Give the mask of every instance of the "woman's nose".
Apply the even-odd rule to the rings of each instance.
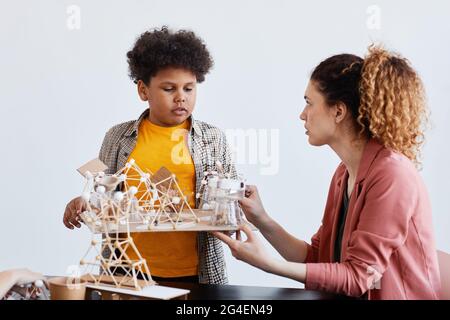
[[[306,121],[306,114],[304,108],[303,110],[300,114],[299,118],[301,119],[299,120]]]

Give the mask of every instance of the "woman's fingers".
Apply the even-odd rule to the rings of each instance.
[[[237,242],[238,243],[242,241],[242,236],[241,232],[242,230],[245,234],[247,239],[247,241],[252,241],[254,238],[253,232],[251,228],[247,225],[244,224],[239,226],[238,230],[236,232],[236,240],[235,240],[228,235],[222,232],[218,232],[218,231],[211,232],[214,236],[225,243],[230,246],[235,246]]]
[[[241,234],[240,230],[237,230],[236,233],[236,239],[237,241],[241,241]]]
[[[257,195],[257,187],[254,185],[247,185],[245,191],[245,196],[246,198],[250,198],[254,196],[256,193]]]
[[[227,235],[221,232],[212,232],[212,234],[220,240],[227,244],[227,245],[231,247],[234,245],[234,241],[236,241]]]
[[[241,206],[245,208],[246,207],[250,206],[253,202],[253,200],[248,198],[243,198],[239,200],[239,202],[241,205]]]
[[[247,225],[245,224],[243,224],[239,226],[239,230],[243,231],[245,234],[247,238],[247,241],[252,241],[254,238],[253,232],[251,228]]]

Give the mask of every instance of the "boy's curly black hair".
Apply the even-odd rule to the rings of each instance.
[[[148,85],[151,78],[157,74],[157,72],[166,67],[178,67],[188,69],[196,76],[197,82],[203,82],[206,74],[214,64],[210,54],[202,40],[195,35],[193,31],[181,30],[174,32],[170,31],[166,25],[160,29],[155,29],[143,33],[137,40],[133,48],[127,54],[127,59],[129,66],[129,77],[136,83],[141,80]]]

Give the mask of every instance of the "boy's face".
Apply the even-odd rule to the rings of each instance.
[[[138,92],[141,99],[149,102],[150,110],[149,120],[156,125],[167,127],[179,125],[185,121],[191,114],[195,106],[196,98],[196,77],[191,71],[184,69],[172,67],[168,67],[159,71],[155,76],[151,78],[148,86],[141,80],[138,81]]]

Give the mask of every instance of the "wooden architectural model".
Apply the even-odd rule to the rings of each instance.
[[[106,175],[102,171],[93,173],[88,170],[83,171],[86,182],[81,198],[85,201],[87,210],[81,214],[82,221],[88,225],[93,233],[91,244],[87,252],[80,262],[80,266],[84,267],[85,279],[96,284],[112,285],[116,287],[130,287],[138,290],[145,286],[154,284],[150,271],[145,260],[140,254],[133,241],[130,225],[135,224],[146,226],[150,229],[162,223],[169,223],[173,229],[187,223],[196,223],[200,220],[189,205],[178,184],[175,176],[166,169],[162,168],[154,174],[150,172],[145,172],[131,159],[125,166],[113,175]],[[103,235],[101,240],[94,239],[97,232]],[[132,180],[139,182],[137,186],[129,186]],[[137,199],[138,190],[144,190]],[[96,269],[101,271],[99,275],[94,275]],[[90,162],[98,168],[98,164]],[[129,256],[138,257],[133,259]]]
[[[84,270],[84,279],[97,285],[108,285],[120,288],[130,288],[138,290],[154,284],[147,264],[140,254],[133,241],[132,232],[170,231],[185,230],[195,231],[226,230],[235,230],[240,222],[240,208],[237,202],[243,195],[244,182],[230,179],[222,170],[220,163],[216,164],[219,171],[207,172],[202,183],[201,193],[196,195],[200,200],[203,211],[195,211],[191,208],[176,179],[175,175],[163,167],[155,173],[143,171],[132,159],[121,169],[114,174],[104,174],[105,166],[98,159],[89,162],[78,170],[87,179],[82,195],[87,209],[79,216],[92,232],[92,239],[89,249],[80,261],[80,265]],[[200,221],[200,212],[209,222]],[[95,239],[101,234],[101,239]]]

